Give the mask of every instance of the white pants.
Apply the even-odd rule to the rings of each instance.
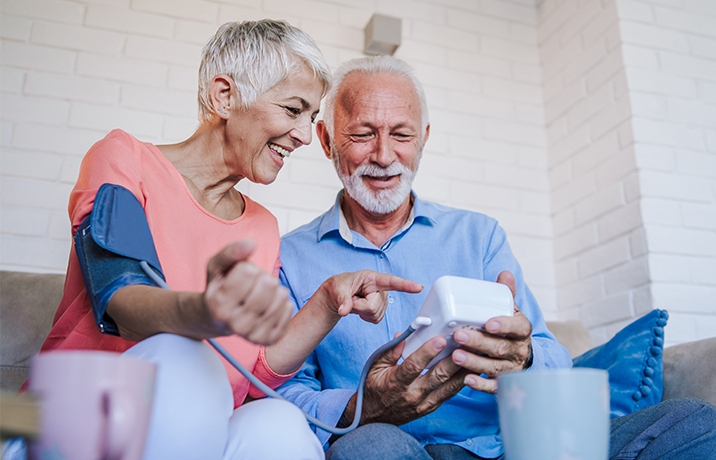
[[[183,459],[192,460],[246,459],[277,460],[293,459],[302,460],[324,459],[324,453],[319,441],[308,425],[300,409],[285,401],[264,399],[245,404],[233,411],[233,396],[225,369],[218,354],[207,343],[169,334],[162,334],[147,338],[124,353],[157,363],[158,369],[152,413],[144,457],[145,460]]]

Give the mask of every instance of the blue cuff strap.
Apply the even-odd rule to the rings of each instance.
[[[95,319],[100,332],[113,335],[120,335],[115,322],[106,313],[107,306],[111,298],[120,288],[130,285],[156,285],[140,267],[139,262],[146,261],[159,276],[164,279],[143,208],[134,195],[128,190],[118,185],[104,184],[99,190],[91,213],[80,226],[74,236],[75,247]]]

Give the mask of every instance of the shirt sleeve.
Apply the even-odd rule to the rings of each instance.
[[[322,389],[321,383],[317,377],[321,372],[315,351],[313,351],[296,375],[276,390],[279,394],[300,408],[306,413],[330,426],[336,426],[342,415],[350,399],[355,392],[347,389]],[[282,285],[289,288],[289,297],[294,305],[294,316],[298,310],[298,303],[282,269],[279,274],[279,279]],[[330,438],[332,434],[311,425],[322,444],[327,448],[326,444]]]
[[[511,251],[505,232],[500,226],[495,223],[485,256],[483,261],[486,280],[496,281],[500,271],[509,270],[514,275],[516,284],[515,302],[520,310],[532,324],[532,336],[533,362],[529,370],[538,370],[548,368],[569,368],[572,364],[571,358],[566,348],[558,342],[552,333],[548,330],[540,308],[535,297],[526,284],[521,267]]]
[[[272,370],[266,360],[265,353],[265,347],[261,345],[258,355],[252,374],[269,387],[275,389],[294,375],[294,373],[286,374],[278,374]],[[248,394],[253,398],[262,398],[266,396],[264,393],[252,384],[251,383]]]

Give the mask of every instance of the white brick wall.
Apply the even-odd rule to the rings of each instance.
[[[671,316],[666,336],[667,344],[716,335],[714,296],[716,292],[716,146],[708,143],[708,135],[716,129],[716,102],[709,92],[716,79],[716,2],[681,2],[669,4],[653,0],[619,1],[622,37],[625,44],[625,64],[633,111],[634,146],[639,172],[640,189],[647,243],[653,307],[669,309]]]
[[[597,340],[605,340],[630,318],[657,306],[670,305],[683,290],[698,303],[712,293],[716,270],[716,256],[698,247],[714,243],[716,178],[716,38],[713,31],[714,3],[707,1],[585,0],[187,0],[0,0],[1,120],[0,268],[63,272],[71,242],[65,208],[84,152],[112,128],[122,128],[149,142],[174,142],[188,137],[196,127],[196,73],[201,45],[226,21],[272,17],[287,20],[307,31],[318,43],[331,66],[362,55],[363,28],[374,12],[403,18],[403,43],[396,54],[414,65],[426,89],[433,131],[414,187],[421,197],[486,213],[500,220],[548,319],[584,319]],[[241,183],[238,188],[275,212],[283,233],[311,220],[332,204],[340,183],[316,141],[293,156],[272,186]],[[715,314],[702,307],[673,307],[670,342],[714,335]]]
[[[133,1],[81,0],[2,0],[2,228],[2,267],[32,270],[64,271],[70,238],[66,215],[67,198],[85,150],[108,131],[119,127],[149,142],[172,142],[188,137],[196,127],[196,72],[201,47],[222,22],[269,17],[286,19],[313,35],[333,68],[346,59],[362,55],[363,29],[374,12],[403,17],[403,43],[396,54],[414,65],[425,87],[431,112],[432,133],[415,187],[422,197],[491,214],[503,222],[523,263],[527,278],[548,312],[556,318],[545,132],[535,6],[529,1],[463,1],[247,0],[228,3],[217,0],[141,0]],[[275,183],[267,187],[243,182],[239,188],[277,214],[282,233],[306,223],[329,207],[341,185],[316,141],[293,156]],[[53,249],[45,255],[24,251],[26,247]]]
[[[716,119],[713,86],[716,75],[716,2],[666,2],[654,0],[546,1],[539,3],[540,50],[543,57],[544,92],[555,250],[558,308],[561,316],[581,319],[589,326],[596,341],[606,340],[630,319],[652,308],[669,308],[673,319],[666,339],[671,343],[716,335],[716,328],[696,327],[699,323],[714,326],[710,307],[685,307],[689,301],[711,306],[716,276],[712,247],[716,247],[716,181],[716,157],[712,148]]]
[[[621,48],[614,45],[619,42],[619,17],[615,1],[545,1],[540,3],[539,36],[545,89],[544,93],[551,189],[552,217],[555,230],[554,248],[559,316],[582,320],[591,330],[595,340],[604,341],[610,334],[610,326],[636,316],[635,292],[648,284],[645,259],[634,255],[632,233],[641,227],[640,208],[633,200],[633,176],[636,171],[630,128],[623,125],[629,121],[631,114]]]

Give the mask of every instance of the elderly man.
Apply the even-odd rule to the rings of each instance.
[[[332,160],[345,189],[339,193],[334,206],[322,216],[284,237],[281,247],[281,279],[299,310],[328,276],[339,272],[370,269],[411,279],[429,287],[442,275],[455,275],[504,283],[510,287],[517,307],[514,316],[493,318],[485,326],[486,332],[462,330],[453,335],[460,348],[425,372],[424,368],[447,345],[444,337],[432,338],[401,363],[402,344],[385,353],[374,362],[367,377],[361,427],[340,439],[317,429],[320,440],[329,447],[327,458],[354,459],[449,459],[499,458],[502,454],[496,403],[496,375],[505,371],[567,367],[572,364],[568,353],[547,329],[538,304],[525,283],[520,266],[510,250],[504,230],[491,217],[422,201],[410,190],[430,129],[423,90],[407,64],[390,56],[352,60],[340,68],[327,99],[324,120],[317,125],[317,133],[327,157]],[[279,390],[285,397],[328,424],[348,426],[355,415],[357,384],[362,367],[373,351],[410,325],[427,295],[427,289],[420,294],[389,293],[389,305],[384,320],[374,325],[349,317],[342,320],[311,355],[299,373]]]

